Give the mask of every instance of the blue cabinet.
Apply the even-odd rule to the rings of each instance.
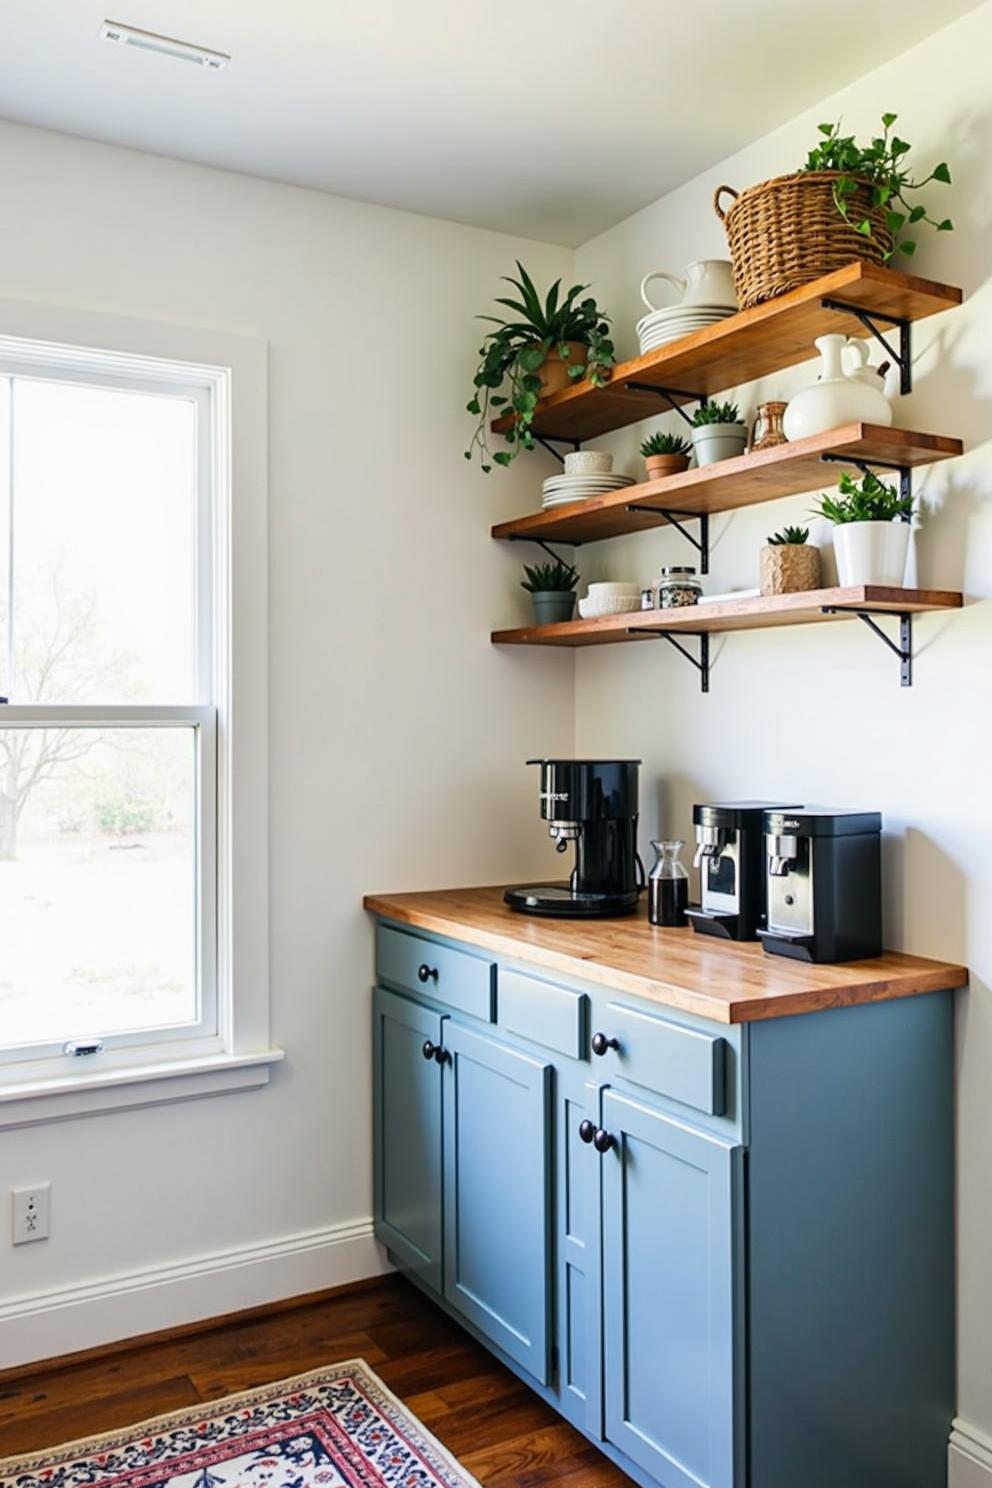
[[[444,1120],[444,1294],[449,1303],[541,1383],[548,1382],[550,1350],[550,1065],[491,1036],[450,1020],[445,1030]]]
[[[742,1293],[740,1254],[741,1147],[686,1125],[659,1110],[607,1088],[602,1095],[602,1126],[613,1141],[602,1157],[602,1235],[605,1437],[666,1488],[733,1488],[737,1453],[735,1386],[741,1341]]]
[[[438,1292],[442,1284],[442,1068],[434,1057],[425,1057],[425,1046],[440,1047],[445,1018],[435,1011],[377,988],[374,994],[374,1222],[376,1234],[404,1267]]]

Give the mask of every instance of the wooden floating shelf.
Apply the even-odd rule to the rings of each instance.
[[[824,461],[824,454],[850,461],[853,468],[858,461],[911,468],[961,455],[963,446],[959,439],[855,423],[806,439],[760,451],[505,522],[491,528],[496,539],[547,541],[580,544],[655,528],[667,524],[666,510],[682,515],[722,512],[837,484],[832,461]]]
[[[633,424],[664,410],[665,404],[655,394],[625,389],[627,381],[680,391],[682,401],[716,394],[812,358],[814,338],[842,329],[852,336],[867,336],[871,331],[850,314],[822,306],[823,299],[838,299],[879,318],[914,321],[962,303],[960,289],[866,263],[855,262],[829,275],[615,367],[606,386],[597,389],[584,380],[539,403],[532,426],[535,436],[566,441],[583,441]],[[512,425],[511,417],[495,420],[494,432],[504,432]]]
[[[701,635],[857,618],[860,612],[889,613],[898,616],[961,608],[964,598],[959,592],[948,591],[857,586],[839,587],[771,597],[757,597],[700,604],[679,609],[640,611],[585,620],[497,631],[490,638],[496,644],[577,647],[639,641],[654,634]]]

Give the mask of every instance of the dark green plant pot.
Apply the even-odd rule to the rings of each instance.
[[[570,591],[533,592],[532,597],[536,625],[550,624],[572,620],[575,603],[575,594]]]

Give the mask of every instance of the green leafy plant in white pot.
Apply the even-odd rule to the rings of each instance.
[[[572,619],[576,598],[574,590],[579,578],[577,569],[558,560],[554,562],[524,567],[525,577],[520,586],[531,594],[534,612],[535,623],[539,625],[563,622]]]
[[[747,441],[747,429],[736,404],[728,402],[721,403],[705,402],[697,409],[692,421],[692,442],[695,453],[697,466],[701,467],[741,455],[744,451]]]
[[[836,496],[821,493],[817,514],[834,525],[834,546],[839,582],[843,587],[868,585],[901,587],[904,582],[913,505],[912,496],[904,496],[869,471],[858,481],[848,474],[841,475]]]

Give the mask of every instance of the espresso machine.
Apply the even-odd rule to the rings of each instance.
[[[513,910],[538,915],[577,918],[619,916],[635,911],[643,878],[637,853],[638,789],[639,760],[591,760],[537,759],[526,762],[540,768],[540,811],[559,853],[567,852],[570,842],[575,844],[575,862],[567,884],[545,883],[507,888],[504,900]]]
[[[686,910],[694,931],[737,941],[753,940],[764,921],[765,903],[764,820],[765,811],[786,808],[780,803],[747,800],[727,803],[697,804],[692,808],[696,842],[694,866],[701,869],[701,907]]]
[[[816,963],[831,963],[878,956],[882,950],[881,905],[881,813],[810,807],[766,810],[764,824],[767,865],[767,925],[758,932],[766,952]]]

